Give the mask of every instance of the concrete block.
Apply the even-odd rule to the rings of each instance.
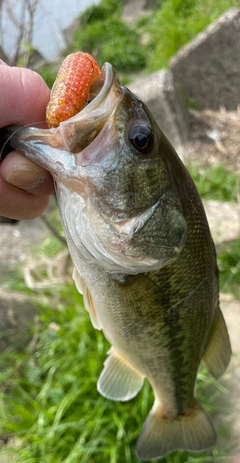
[[[134,93],[141,98],[148,107],[160,128],[175,148],[177,149],[188,139],[189,129],[189,117],[188,112],[179,93],[174,86],[172,76],[170,72],[165,70],[160,70],[146,77],[140,79],[129,85],[128,88]]]
[[[180,50],[170,61],[170,69],[173,75],[174,83],[182,92],[186,96],[195,103],[197,110],[210,109],[217,110],[221,107],[231,110],[236,110],[240,100],[240,8],[232,8],[206,29],[187,45]]]

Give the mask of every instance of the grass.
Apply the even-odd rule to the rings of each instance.
[[[121,15],[122,9],[121,2],[114,0],[104,0],[98,5],[90,7],[87,11],[82,14],[80,22],[80,27],[75,31],[73,41],[66,50],[66,53],[74,52],[80,50],[87,52],[93,55],[100,66],[106,61],[111,63],[119,72],[124,74],[138,71],[146,65],[145,47],[141,45],[140,39],[140,35],[136,29],[128,25],[122,20]]]
[[[199,0],[164,0],[160,1],[157,9],[151,11],[132,24],[127,23],[122,20],[123,2],[118,0],[102,0],[99,4],[90,6],[81,15],[79,19],[79,26],[73,35],[72,41],[63,52],[63,56],[81,50],[93,55],[100,67],[107,61],[115,67],[122,83],[127,84],[137,75],[145,75],[156,70],[167,68],[171,57],[221,15],[230,8],[240,6],[240,0],[207,0],[203,3]],[[49,86],[52,87],[56,73],[55,66],[47,64],[38,70]],[[193,104],[188,100],[189,105]]]
[[[139,463],[134,450],[137,437],[153,401],[152,391],[147,381],[139,395],[128,403],[113,402],[101,397],[96,390],[96,384],[109,346],[102,333],[92,328],[88,314],[83,307],[83,301],[73,285],[69,284],[41,290],[40,294],[47,303],[39,308],[39,314],[32,329],[32,341],[26,344],[23,339],[22,347],[17,351],[11,346],[0,358],[0,461],[6,456],[13,456],[16,463]],[[126,73],[159,69],[166,66],[170,57],[182,46],[224,11],[233,6],[240,6],[238,1],[233,5],[232,0],[210,1],[205,2],[174,0],[165,0],[161,2],[162,7],[153,15],[138,22],[137,29],[123,24],[120,18],[119,2],[115,0],[107,0],[83,13],[81,28],[76,33],[74,42],[67,52],[82,49],[93,54],[101,64],[109,60],[117,69]],[[189,169],[203,199],[212,199],[236,201],[238,174],[228,173],[223,166],[202,171],[197,165],[191,165]],[[240,253],[240,239],[221,248],[218,259],[221,289],[239,296],[240,263],[238,257]],[[213,415],[219,411],[217,404],[219,398],[224,398],[226,391],[202,369],[199,374],[197,384],[197,396],[207,412]],[[227,445],[222,449],[218,447],[201,454],[191,454],[183,452],[175,452],[160,461],[164,463],[219,463],[225,460],[229,449]],[[36,261],[45,255],[53,257],[63,249],[56,238],[52,237],[43,243],[35,257]],[[35,292],[27,288],[22,274],[17,271],[12,281],[3,283],[6,288],[31,294]],[[47,66],[40,71],[50,87],[54,78],[51,67]],[[148,39],[145,45],[141,42],[141,34],[147,35]],[[46,278],[48,274],[41,270],[38,279]],[[225,428],[223,434],[227,435]]]
[[[207,167],[207,168],[200,166],[197,163],[193,162],[187,165],[188,170],[196,185],[200,195],[203,200],[210,200],[208,199],[223,201],[235,202],[236,204],[239,192],[240,172],[234,171],[236,172],[229,171],[225,166],[221,164],[217,166]]]
[[[230,8],[240,6],[240,0],[207,0],[203,3],[199,0],[165,0],[159,1],[158,8],[140,18],[136,23],[128,24],[122,21],[123,2],[116,0],[103,0],[97,5],[90,6],[81,16],[79,28],[75,31],[72,42],[65,52],[66,54],[74,51],[81,50],[91,53],[100,65],[107,61],[111,62],[121,76],[121,80],[128,80],[136,72],[144,74],[167,67],[169,60],[180,48],[191,40],[222,14]]]
[[[146,75],[156,70],[167,68],[171,57],[222,14],[232,7],[240,7],[240,0],[206,0],[202,2],[198,0],[159,0],[157,9],[147,10],[148,14],[131,24],[122,21],[123,2],[119,0],[102,0],[99,4],[90,6],[81,15],[79,19],[79,26],[73,35],[72,41],[63,52],[63,56],[80,50],[92,54],[101,67],[107,60],[115,67],[122,83],[128,84],[136,75]],[[56,75],[56,65],[47,64],[37,69],[51,89]],[[189,105],[194,105],[194,102],[187,101]]]
[[[240,284],[239,286],[240,278],[240,238],[228,243],[224,243],[218,253],[218,263],[220,275],[220,288],[223,293],[231,293],[236,299],[240,299]]]
[[[139,30],[149,34],[148,48],[149,52],[148,56],[147,65],[148,71],[154,71],[167,66],[169,59],[198,34],[214,21],[222,14],[230,8],[240,6],[239,0],[206,0],[202,2],[198,0],[164,0],[158,4],[160,6],[156,12],[148,17],[144,17],[138,21]]]
[[[194,163],[193,163],[187,167],[198,189],[200,195],[203,200],[210,200],[226,201],[236,203],[239,195],[240,172],[237,171],[233,172],[227,170],[225,166],[221,165],[214,167],[203,168]],[[240,237],[232,241],[223,243],[222,243],[217,252],[220,281],[220,290],[224,293],[231,293],[235,298],[240,299]]]
[[[89,317],[82,304],[82,299],[73,286],[65,286],[60,291],[59,298],[60,302],[55,310],[43,307],[34,327],[32,343],[21,352],[8,352],[0,357],[0,382],[1,386],[0,409],[0,428],[2,439],[6,440],[12,435],[22,444],[14,449],[3,447],[0,455],[14,453],[17,463],[100,463],[104,462],[115,463],[139,463],[134,451],[135,442],[145,418],[152,405],[153,395],[147,381],[138,397],[127,403],[112,402],[101,397],[96,390],[96,382],[109,346],[102,334],[92,328]],[[204,401],[205,410],[212,414],[217,411],[216,396],[226,392],[202,370],[198,380],[197,391],[198,398]],[[176,452],[162,460],[163,463],[201,463],[220,461],[223,452],[217,448],[196,456],[181,452]]]
[[[127,403],[114,402],[101,397],[96,390],[96,384],[109,346],[102,333],[93,329],[88,314],[84,308],[82,297],[71,283],[50,289],[41,289],[41,297],[48,302],[39,308],[39,314],[32,329],[32,341],[17,351],[11,346],[0,358],[0,435],[3,443],[0,447],[0,459],[7,455],[13,455],[15,463],[123,463],[139,463],[134,450],[136,441],[144,421],[153,403],[153,394],[147,380],[139,396]],[[235,185],[235,174],[229,174],[221,167],[205,171],[208,182],[203,182],[196,165],[191,170],[203,197],[216,197],[220,199],[235,199],[231,185]],[[219,411],[219,404],[223,407],[226,390],[202,369],[199,374],[197,384],[197,396],[207,412],[213,415]],[[223,250],[219,257],[221,283],[228,291],[233,291],[239,279],[240,267],[238,259],[240,248],[240,239]],[[227,441],[227,431],[224,427],[222,434],[225,438],[221,446],[200,454],[191,454],[177,451],[163,459],[161,463],[218,463],[225,461],[229,448]],[[39,248],[36,259],[50,253],[52,257],[62,249],[54,236]],[[19,288],[19,283],[13,289],[25,290],[23,277]],[[208,183],[208,188],[204,187]]]
[[[54,67],[50,64],[46,64],[37,69],[37,71],[43,78],[49,87],[51,89],[55,81],[57,72],[58,72],[58,69],[55,69],[55,65]]]

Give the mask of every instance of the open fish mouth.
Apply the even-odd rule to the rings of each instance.
[[[7,143],[12,147],[17,149],[30,159],[46,169],[58,180],[67,176],[71,175],[71,169],[76,168],[76,161],[74,155],[84,150],[96,137],[101,131],[107,120],[113,117],[116,107],[121,98],[122,92],[122,88],[117,78],[115,70],[110,63],[105,63],[102,68],[100,77],[90,89],[88,103],[79,113],[63,122],[56,128],[44,129],[29,127],[10,126],[4,129],[4,137]]]
[[[50,172],[56,181],[59,206],[65,231],[70,243],[74,243],[74,253],[78,254],[82,262],[90,260],[97,263],[108,271],[134,274],[159,268],[178,256],[186,240],[186,224],[181,212],[181,207],[175,197],[171,200],[170,181],[164,181],[160,137],[156,131],[156,125],[144,104],[139,98],[119,83],[115,69],[108,63],[104,63],[99,79],[91,86],[88,104],[76,115],[60,123],[58,127],[47,129],[42,129],[31,127],[8,127],[5,134],[9,137],[9,143],[21,153]],[[135,136],[140,143],[140,151],[136,149]],[[142,139],[150,151],[142,150]]]

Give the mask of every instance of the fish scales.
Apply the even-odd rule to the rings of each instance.
[[[231,357],[231,347],[225,323],[219,305],[218,273],[215,249],[201,200],[192,179],[171,145],[157,125],[149,110],[139,98],[119,83],[115,71],[109,63],[105,63],[101,71],[101,84],[95,92],[95,98],[76,115],[50,130],[9,128],[10,143],[21,152],[50,171],[56,180],[59,206],[69,249],[75,266],[74,277],[77,288],[83,295],[93,326],[102,331],[112,345],[96,387],[102,395],[113,400],[127,401],[138,394],[146,377],[153,389],[155,399],[137,442],[137,454],[144,461],[153,458],[160,458],[177,449],[201,451],[215,444],[216,436],[212,423],[195,397],[195,382],[201,360],[216,379],[226,370]]]
[[[145,276],[148,285],[153,279],[155,286],[156,300],[150,304],[149,288],[145,287],[141,294],[140,298],[137,298],[138,304],[136,308],[136,295],[137,289],[132,287],[132,282],[129,291],[126,282],[121,288],[121,283],[117,283],[112,290],[114,297],[114,304],[116,304],[118,292],[122,290],[121,297],[123,299],[112,316],[112,324],[116,323],[119,331],[122,322],[122,330],[126,334],[126,324],[129,328],[125,342],[128,347],[132,336],[138,354],[140,342],[136,341],[136,330],[141,333],[145,331],[144,327],[149,317],[156,323],[160,321],[162,325],[161,331],[165,325],[165,330],[168,334],[166,341],[174,367],[178,366],[178,368],[173,368],[176,377],[180,376],[175,389],[178,390],[180,385],[179,380],[183,382],[186,378],[179,367],[179,352],[183,351],[184,357],[188,354],[189,358],[183,360],[188,361],[186,367],[186,371],[190,370],[194,350],[189,351],[189,349],[184,353],[185,348],[182,338],[189,336],[188,345],[196,340],[196,335],[193,329],[197,321],[200,329],[200,335],[206,331],[206,327],[212,320],[212,316],[210,312],[210,320],[203,318],[202,304],[212,305],[212,301],[208,302],[210,290],[207,291],[208,285],[201,281],[199,283],[199,274],[189,263],[189,255],[183,249],[181,263],[167,267],[157,272],[152,272]],[[193,242],[194,249],[194,253],[199,260],[205,260],[202,250],[202,242],[200,239],[196,250],[196,241]],[[108,285],[105,289],[97,287],[95,282],[95,286],[94,297],[98,300],[100,291],[103,294],[109,295],[110,290]],[[190,307],[193,313],[191,317],[192,325],[183,337],[182,326],[189,322],[188,313]],[[111,306],[105,320],[101,323],[105,326],[110,324],[111,313],[113,309]],[[110,335],[106,329],[105,333],[107,338],[118,347],[116,341],[116,336]],[[193,308],[191,298],[202,300],[202,293],[204,293],[204,299],[199,306],[194,299],[194,303]],[[98,305],[106,309],[108,304],[104,298]],[[191,286],[194,286],[193,276],[195,271],[196,279],[196,289],[194,292]],[[198,365],[201,355],[197,345],[197,360],[196,365]],[[179,284],[183,271],[187,273],[181,285]],[[140,285],[139,277],[130,277],[135,279],[137,285]],[[141,322],[136,327],[136,318],[140,317]],[[193,378],[195,383],[196,371],[193,371]],[[129,294],[132,295],[131,304],[128,299]],[[91,287],[91,281],[89,281],[90,291],[94,291]],[[189,243],[191,247],[191,234],[190,232]],[[132,325],[130,315],[134,316]],[[148,331],[146,338],[151,338]],[[199,235],[199,231],[196,227],[196,234]],[[217,310],[217,299],[214,304]],[[145,372],[145,376],[149,377],[149,373]],[[141,285],[143,285],[143,276],[141,279]],[[144,345],[144,355],[146,349],[145,344]],[[125,306],[127,311],[122,311]],[[124,337],[120,332],[120,338]],[[184,268],[184,261],[186,261],[186,265]],[[132,308],[134,298],[135,304]],[[157,346],[158,351],[161,346]],[[150,290],[153,292],[152,285]],[[195,228],[196,222],[193,223]],[[145,303],[144,293],[146,297]],[[155,326],[151,328],[155,330]],[[127,352],[123,353],[127,356]],[[144,363],[149,364],[149,361]],[[184,248],[187,250],[188,246]],[[158,371],[158,364],[156,368]]]

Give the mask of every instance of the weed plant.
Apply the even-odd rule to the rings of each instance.
[[[217,166],[203,167],[194,162],[189,163],[187,166],[188,170],[196,185],[200,195],[203,200],[211,200],[227,201],[231,202],[236,203],[239,194],[240,176],[239,170],[234,172],[227,169],[224,165],[220,164]]]
[[[134,450],[137,437],[153,401],[153,395],[147,380],[139,396],[127,403],[114,402],[103,398],[96,391],[96,384],[109,346],[102,333],[92,328],[89,317],[82,304],[82,299],[73,286],[69,285],[60,289],[59,297],[60,302],[54,310],[42,306],[34,328],[31,344],[20,352],[10,351],[1,356],[0,371],[1,394],[0,401],[0,429],[2,440],[7,441],[13,435],[16,448],[3,446],[0,455],[14,455],[14,461],[18,463],[124,463],[139,463]],[[207,412],[213,414],[217,412],[216,397],[225,393],[224,389],[212,379],[202,370],[198,378],[197,389],[198,398],[202,401]],[[192,463],[221,462],[224,456],[221,450],[217,446],[214,450],[191,456],[184,452],[176,452],[162,460],[163,463]]]
[[[136,398],[126,403],[110,401],[100,396],[96,388],[97,379],[101,371],[109,346],[102,333],[92,328],[88,313],[84,310],[82,297],[71,283],[63,286],[41,291],[42,299],[47,300],[47,305],[41,305],[32,332],[31,341],[17,351],[11,346],[0,358],[0,433],[2,444],[0,448],[0,461],[7,455],[13,457],[14,463],[139,463],[134,450],[137,437],[153,402],[153,393],[147,381]],[[197,396],[207,412],[212,416],[219,412],[219,403],[222,411],[227,400],[227,392],[221,384],[210,378],[206,371],[201,368],[197,382]],[[230,430],[225,428],[218,431],[221,446],[200,454],[191,454],[184,452],[176,452],[163,459],[161,463],[218,463],[226,461],[226,454],[231,450],[228,437]],[[229,277],[229,268],[233,274],[239,272],[239,264],[236,257],[239,253],[240,239],[227,254],[223,252],[220,257],[220,276],[227,283],[229,292],[238,281]],[[230,195],[231,185],[235,184],[235,174],[229,175],[223,168],[213,169],[206,174],[212,180],[203,196],[215,196],[216,184],[222,185],[222,191],[218,199],[225,198],[227,190]],[[53,237],[43,243],[37,255],[49,254],[53,255],[61,249]],[[196,176],[197,186],[201,188],[201,180]],[[19,289],[24,290],[23,278]],[[219,175],[221,182],[216,180]]]
[[[102,0],[99,4],[90,6],[81,15],[79,19],[79,28],[74,32],[72,41],[63,53],[64,55],[81,50],[94,56],[100,66],[107,61],[115,67],[122,82],[126,84],[137,73],[143,75],[153,71],[167,67],[170,58],[183,46],[190,41],[223,13],[233,6],[240,7],[240,0],[207,0],[203,2],[196,0],[165,0],[159,1],[158,8],[145,15],[133,24],[128,24],[122,20],[123,2],[118,0]],[[47,64],[38,70],[51,88],[56,74],[55,66]]]
[[[159,2],[159,8],[151,16],[146,16],[139,20],[137,26],[142,33],[148,34],[148,56],[147,65],[148,71],[154,71],[167,66],[170,58],[199,33],[202,31],[222,14],[230,8],[240,6],[240,0],[206,0],[202,2],[198,0],[163,0]]]
[[[218,263],[220,275],[220,288],[223,293],[231,293],[236,299],[240,300],[240,284],[239,286],[240,278],[240,237],[235,240],[223,244],[220,249],[218,253]]]
[[[153,402],[153,393],[147,381],[139,395],[128,403],[115,402],[105,399],[97,393],[96,384],[109,346],[102,333],[92,328],[88,314],[83,307],[83,301],[73,285],[67,285],[49,290],[42,290],[42,298],[48,300],[47,305],[41,305],[32,331],[30,344],[23,341],[21,350],[16,351],[12,345],[0,358],[0,462],[8,456],[15,463],[139,463],[134,450],[137,437]],[[66,52],[81,50],[89,52],[95,56],[100,65],[109,60],[119,71],[128,73],[165,67],[170,57],[224,11],[233,6],[240,6],[239,1],[227,0],[209,0],[205,2],[178,0],[162,0],[157,11],[139,21],[136,28],[125,25],[121,19],[122,3],[117,0],[105,0],[100,4],[90,8],[81,16],[81,28],[75,33],[74,42]],[[237,174],[227,173],[222,166],[202,171],[196,165],[189,168],[203,199],[213,199],[237,201]],[[240,265],[237,257],[240,253],[240,239],[220,252],[219,259],[221,287],[228,292],[235,292],[240,275]],[[197,396],[207,412],[213,415],[218,412],[217,399],[224,397],[227,391],[202,369],[199,374],[197,384]],[[217,447],[206,452],[193,455],[183,452],[176,452],[162,459],[162,463],[218,463],[227,461],[226,454],[230,448]],[[14,281],[9,283],[9,288],[33,294],[26,286],[22,275],[16,274]],[[45,244],[41,252],[53,255],[61,250],[53,237],[51,241]],[[53,79],[51,68],[47,67],[41,72],[51,87]],[[144,34],[147,38],[144,44],[141,38]]]
[[[240,172],[236,171],[234,172],[226,170],[225,166],[221,165],[214,167],[203,168],[195,163],[192,163],[187,167],[198,189],[200,195],[203,200],[210,200],[208,199],[237,203],[239,195]],[[224,293],[231,293],[235,298],[240,299],[240,288],[239,284],[240,280],[240,237],[236,237],[236,239],[232,241],[224,243],[217,249],[217,253],[220,281],[220,290]]]
[[[51,64],[45,64],[45,65],[39,68],[38,67],[38,72],[43,78],[49,87],[51,89],[56,78],[56,76],[58,69],[56,71],[54,68]]]
[[[122,3],[117,0],[103,0],[100,4],[89,8],[82,14],[80,21],[80,27],[76,30],[72,44],[67,48],[67,53],[82,50],[93,55],[101,67],[105,61],[110,62],[120,73],[129,73],[138,71],[146,65],[146,56],[144,48],[140,42],[140,35],[136,29],[126,24],[121,17],[122,7]]]
[[[167,67],[170,58],[183,46],[230,8],[240,6],[240,0],[207,0],[203,2],[196,0],[162,0],[158,2],[158,7],[132,24],[126,24],[122,19],[123,2],[116,0],[103,0],[98,4],[90,7],[80,16],[80,25],[74,34],[73,40],[65,53],[81,50],[91,53],[101,66],[107,60],[117,69],[121,76],[134,73],[147,73]]]

